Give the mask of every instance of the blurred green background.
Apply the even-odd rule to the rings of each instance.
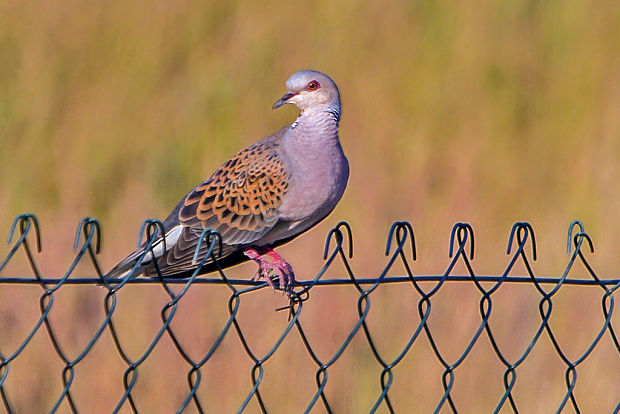
[[[293,107],[271,112],[271,104],[285,92],[284,82],[295,71],[309,67],[329,74],[340,86],[343,107],[340,137],[351,166],[351,178],[342,202],[324,223],[280,250],[304,280],[312,278],[320,267],[324,235],[337,221],[346,220],[353,226],[356,251],[353,267],[362,276],[373,277],[386,263],[382,253],[390,223],[407,219],[414,224],[420,258],[413,271],[420,274],[442,274],[446,267],[449,232],[455,221],[471,222],[476,233],[477,255],[474,265],[479,274],[499,274],[506,266],[505,248],[511,223],[524,220],[534,225],[540,254],[534,270],[541,276],[557,276],[564,270],[566,228],[573,219],[582,219],[598,250],[591,260],[600,277],[618,277],[620,234],[620,4],[616,1],[443,1],[336,2],[56,1],[21,2],[0,1],[0,237],[6,237],[11,220],[19,213],[34,212],[41,221],[44,251],[39,258],[44,275],[61,275],[71,261],[74,229],[81,216],[96,216],[104,228],[102,263],[106,270],[133,248],[140,224],[147,217],[164,218],[177,201],[235,152],[295,119]],[[17,359],[6,389],[19,396],[19,412],[46,412],[60,392],[62,363],[52,356],[49,341],[42,331],[29,347],[30,356]],[[377,397],[380,371],[360,337],[338,366],[328,389],[338,412],[366,412]],[[294,412],[314,395],[314,366],[307,356],[299,357],[301,343],[287,340],[281,356],[273,361],[263,386],[275,412]],[[563,368],[548,341],[542,341],[520,373],[516,392],[524,412],[551,412],[564,395]],[[429,412],[441,396],[440,368],[422,337],[395,376],[396,410]],[[599,290],[566,287],[557,297],[553,320],[572,355],[580,355],[602,324]],[[213,412],[234,412],[250,388],[250,365],[232,334],[205,373],[223,372],[221,381],[209,379],[201,389]],[[455,359],[480,322],[474,287],[450,285],[436,298],[432,323]],[[460,371],[454,392],[464,412],[489,412],[502,393],[501,367],[487,342]],[[581,371],[576,391],[585,412],[609,412],[617,403],[620,363],[611,341],[606,337]],[[329,357],[356,320],[353,288],[317,291],[304,316]],[[540,298],[532,287],[502,287],[493,321],[516,359],[540,322],[536,307]],[[79,351],[102,318],[102,288],[66,288],[61,291],[51,318],[64,328],[65,347]],[[110,411],[122,394],[122,365],[108,337],[81,366],[101,367],[95,379],[82,367],[74,386],[85,406]],[[376,333],[395,355],[402,346],[417,323],[416,296],[404,286],[379,288],[374,297]],[[158,311],[167,301],[160,288],[131,288],[122,293],[119,322],[138,353],[159,326]],[[226,317],[225,289],[197,288],[182,313],[204,329],[175,320],[178,330],[186,330],[198,354],[216,335]],[[30,287],[1,287],[2,353],[13,349],[38,316],[37,291]],[[186,367],[176,355],[177,379],[141,376],[138,402],[148,412],[172,412],[183,397]],[[286,316],[271,311],[286,300],[265,290],[244,303],[246,323],[271,345],[286,324]],[[158,348],[152,360],[169,361],[175,355],[169,343]],[[250,277],[256,269],[250,263],[231,270],[233,276]],[[12,263],[3,275],[28,272],[25,263]],[[93,395],[88,390],[93,383],[112,384]],[[299,382],[277,373],[290,370]],[[156,361],[144,371],[158,373]]]

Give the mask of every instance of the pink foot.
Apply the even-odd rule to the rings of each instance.
[[[295,282],[294,272],[290,264],[285,261],[279,254],[269,247],[263,246],[258,247],[249,247],[243,253],[258,264],[259,268],[256,275],[251,279],[254,281],[258,280],[260,277],[264,277],[271,288],[275,290],[275,286],[268,274],[274,269],[278,274],[280,288],[284,290],[287,295],[290,296]],[[270,257],[271,261],[267,261],[264,256]]]

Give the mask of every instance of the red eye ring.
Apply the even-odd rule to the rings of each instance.
[[[320,88],[320,85],[318,81],[314,80],[308,83],[306,87],[307,90],[312,91],[316,90]]]

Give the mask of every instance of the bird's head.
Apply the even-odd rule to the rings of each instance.
[[[302,112],[310,108],[325,108],[340,113],[340,97],[338,89],[333,80],[326,75],[320,72],[312,70],[302,70],[293,74],[286,83],[287,93],[274,103],[273,110],[285,104],[295,104]]]

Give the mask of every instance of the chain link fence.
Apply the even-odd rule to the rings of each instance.
[[[288,337],[297,337],[299,345],[295,352],[306,354],[312,360],[315,386],[311,396],[296,412],[339,412],[328,390],[329,374],[344,352],[351,349],[354,338],[363,338],[379,369],[369,412],[398,412],[394,372],[405,358],[415,352],[414,347],[421,342],[427,343],[441,368],[441,395],[432,403],[435,412],[455,412],[472,409],[458,404],[453,394],[458,371],[472,353],[475,346],[485,342],[501,366],[502,393],[496,398],[494,412],[523,412],[517,393],[519,370],[542,342],[549,340],[564,372],[563,396],[554,408],[555,412],[582,412],[582,403],[576,392],[579,370],[604,339],[612,344],[608,363],[613,371],[620,366],[620,343],[612,324],[615,306],[614,295],[620,285],[620,279],[599,278],[586,257],[594,251],[592,240],[580,222],[574,221],[568,229],[567,247],[569,258],[563,273],[557,277],[537,277],[531,266],[537,258],[536,242],[532,225],[523,222],[515,223],[510,232],[507,250],[510,260],[504,271],[497,276],[479,276],[473,269],[474,233],[470,224],[457,222],[452,229],[449,250],[450,263],[443,274],[425,276],[413,275],[416,246],[413,226],[407,222],[396,222],[390,227],[385,250],[387,264],[376,278],[358,278],[352,270],[353,244],[351,227],[342,221],[327,234],[324,252],[325,264],[312,280],[298,283],[288,306],[278,310],[288,312],[288,322],[267,352],[260,352],[238,320],[241,301],[253,292],[267,288],[267,282],[231,279],[222,268],[209,277],[197,277],[207,257],[217,260],[221,239],[216,232],[205,230],[196,251],[205,243],[210,247],[193,276],[185,279],[143,278],[104,279],[97,257],[100,249],[100,225],[95,219],[85,218],[79,224],[75,238],[76,257],[61,278],[46,278],[42,276],[35,251],[41,251],[39,225],[34,215],[28,214],[16,217],[9,232],[9,252],[0,263],[0,273],[21,249],[25,254],[32,272],[31,276],[0,275],[0,289],[9,285],[38,285],[42,290],[39,299],[40,316],[26,335],[11,349],[7,349],[6,334],[0,324],[0,393],[6,413],[19,412],[20,400],[27,397],[10,392],[9,382],[21,356],[25,354],[35,335],[44,331],[63,366],[60,375],[62,387],[48,411],[93,412],[92,408],[81,402],[73,387],[80,365],[103,338],[109,336],[125,367],[122,378],[124,393],[118,396],[113,412],[144,412],[136,398],[140,372],[158,345],[168,336],[185,365],[186,391],[177,408],[178,412],[214,412],[201,390],[201,383],[217,381],[218,371],[205,369],[227,335],[237,336],[251,364],[250,384],[235,410],[239,412],[284,412],[266,398],[261,387],[267,375],[265,368]],[[356,322],[347,329],[345,339],[329,357],[320,357],[308,334],[302,316],[315,287],[345,285],[356,291]],[[211,344],[204,349],[200,358],[193,357],[171,323],[191,287],[200,284],[223,284],[231,291],[227,300],[227,319]],[[103,305],[106,313],[87,343],[77,355],[69,356],[49,315],[62,288],[70,285],[101,285],[105,290]],[[446,353],[438,344],[430,323],[433,301],[443,287],[456,282],[473,286],[478,293],[479,322],[473,335],[455,357],[453,352]],[[538,324],[526,347],[516,357],[505,352],[496,337],[497,325],[502,321],[490,320],[500,287],[511,284],[528,284],[536,290],[538,297]],[[116,314],[122,291],[135,284],[162,286],[168,298],[160,313],[161,322],[145,350],[137,357],[130,357],[128,339],[119,334]],[[579,355],[570,355],[556,333],[556,326],[552,323],[553,301],[564,286],[574,286],[600,294],[600,311],[593,340]],[[417,301],[414,325],[401,328],[411,332],[404,345],[398,349],[395,357],[383,351],[368,319],[376,290],[384,284],[407,285]],[[164,227],[158,220],[146,220],[141,231],[151,247]],[[620,383],[611,384],[608,405],[616,413],[620,411]],[[76,267],[87,261],[99,277],[81,278],[76,276]],[[324,278],[326,271],[336,264],[346,269],[347,278],[332,279]],[[585,270],[583,278],[570,278],[569,273],[579,262]],[[404,270],[405,276],[388,276],[389,272],[397,267]],[[517,264],[527,272],[522,276],[511,276]],[[467,270],[466,274],[454,275],[456,265]],[[394,322],[393,316],[385,315],[386,323]],[[80,375],[96,375],[96,373],[80,371]],[[620,376],[611,374],[612,381]]]

